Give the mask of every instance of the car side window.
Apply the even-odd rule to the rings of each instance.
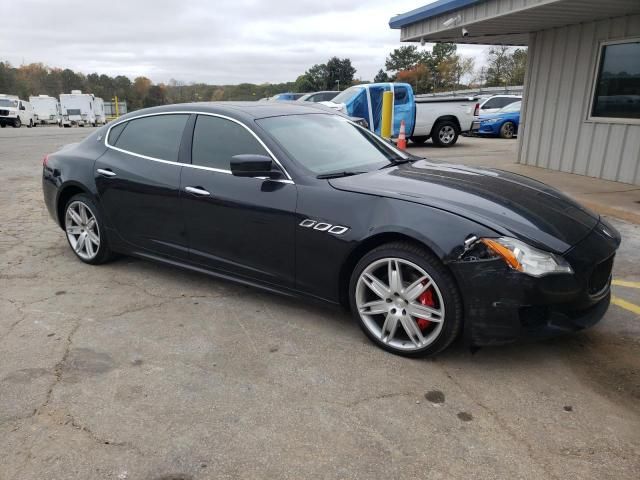
[[[253,135],[242,126],[230,120],[218,117],[203,115],[199,115],[196,120],[193,136],[192,149],[192,164],[229,171],[231,159],[234,155],[247,154],[253,154],[268,155],[268,153]]]
[[[488,109],[501,108],[500,99],[501,98],[492,98],[482,105],[481,109]]]
[[[395,87],[394,90],[394,102],[396,105],[400,105],[405,104],[408,102],[408,93],[406,87]]]
[[[111,129],[108,136],[108,144],[116,146],[115,145],[120,135],[126,126],[128,122],[124,122],[111,128]]]
[[[177,162],[180,144],[184,128],[188,119],[189,115],[185,114],[167,114],[140,118],[128,121],[116,141],[115,147],[134,153],[158,159]]]

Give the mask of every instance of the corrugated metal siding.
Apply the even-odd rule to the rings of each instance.
[[[640,15],[632,15],[537,32],[531,35],[530,42],[528,74],[525,86],[526,93],[519,153],[521,163],[628,183],[640,185],[640,125],[592,122],[587,120],[600,43],[607,40],[640,37]]]

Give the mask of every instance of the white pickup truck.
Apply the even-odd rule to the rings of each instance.
[[[434,144],[441,147],[448,147],[455,144],[460,133],[470,130],[476,103],[476,97],[415,97],[411,85],[404,83],[374,83],[353,86],[342,92],[329,102],[321,102],[325,105],[341,111],[349,116],[363,118],[367,121],[371,131],[380,134],[382,111],[382,96],[385,91],[393,91],[392,137],[398,137],[401,120],[405,121],[405,135],[415,143],[423,143],[431,137]]]

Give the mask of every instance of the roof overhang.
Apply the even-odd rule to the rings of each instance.
[[[640,0],[510,0],[438,0],[438,1],[392,18],[389,23],[391,29],[401,29],[401,42],[446,42],[475,44],[527,45],[530,33],[557,27],[640,13]],[[467,37],[463,35],[463,27],[468,33]]]

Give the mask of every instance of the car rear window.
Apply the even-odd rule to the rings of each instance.
[[[115,146],[126,151],[153,158],[170,161],[177,161],[180,144],[184,128],[188,119],[189,114],[170,114],[146,117],[130,120],[117,139]]]

